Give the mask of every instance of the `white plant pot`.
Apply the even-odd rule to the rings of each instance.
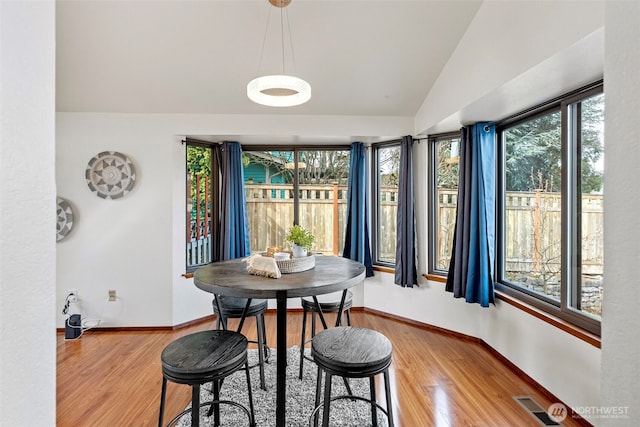
[[[292,249],[293,257],[295,258],[306,257],[307,255],[307,251],[303,248],[302,247],[297,245],[298,244],[294,244],[292,245]]]

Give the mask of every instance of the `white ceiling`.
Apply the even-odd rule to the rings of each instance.
[[[294,0],[287,9],[293,40],[296,66],[295,74],[311,83],[313,93],[310,102],[301,106],[277,109],[254,104],[246,96],[246,84],[258,75],[281,73],[282,65],[279,31],[280,10],[270,5],[267,0],[129,1],[91,1],[63,0],[57,2],[56,108],[60,112],[189,113],[233,114],[272,114],[414,116],[480,5],[481,1],[385,0]],[[259,58],[263,41],[266,40],[262,65]],[[269,33],[265,39],[265,28],[271,10]],[[285,64],[289,72],[292,67],[291,61],[286,59]]]

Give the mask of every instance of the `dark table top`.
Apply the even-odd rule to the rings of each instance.
[[[316,255],[315,268],[303,272],[284,274],[278,279],[248,274],[245,262],[241,259],[236,259],[211,263],[196,270],[194,274],[194,283],[200,290],[219,295],[265,299],[276,298],[284,290],[287,298],[320,295],[346,289],[356,285],[363,281],[365,277],[365,268],[363,264],[341,257],[321,255]]]

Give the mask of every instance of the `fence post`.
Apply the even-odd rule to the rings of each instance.
[[[196,175],[196,222],[195,220],[196,228],[196,240],[200,240],[201,233],[200,230],[201,207],[200,203],[200,174]]]
[[[540,207],[541,199],[541,193],[538,189],[535,194],[535,200],[536,206],[534,212],[534,262],[533,269],[536,273],[540,271],[541,251],[541,205]]]
[[[187,177],[186,200],[186,219],[187,217],[186,226],[186,243],[190,243],[191,239],[191,212],[192,208],[191,189],[191,184],[192,180],[190,172],[187,172]]]
[[[209,221],[208,223],[209,213],[208,205],[209,199],[209,177],[205,177],[205,193],[204,197],[205,205],[204,210],[205,208],[204,217],[204,230],[203,234],[204,236],[208,236],[209,232]]]
[[[338,255],[338,224],[339,220],[338,215],[338,186],[335,182],[333,185],[333,254],[334,256]]]

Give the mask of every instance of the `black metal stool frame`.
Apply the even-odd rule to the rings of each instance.
[[[389,367],[392,361],[391,354],[386,358],[382,359],[379,363],[373,365],[369,365],[358,370],[334,369],[326,364],[320,357],[316,357],[314,360],[318,368],[317,375],[315,407],[309,419],[309,425],[317,427],[319,410],[323,408],[323,427],[328,427],[330,412],[330,402],[341,399],[359,400],[369,402],[371,406],[372,425],[375,427],[378,425],[377,418],[377,409],[380,409],[387,417],[389,427],[393,427],[392,401],[390,389]],[[344,378],[346,386],[348,378],[369,378],[370,392],[370,399],[352,395],[351,390],[347,387],[348,394],[337,396],[331,398],[331,388],[333,376],[338,376]],[[376,402],[375,376],[383,373],[387,410]],[[324,395],[324,399],[321,404],[320,397],[322,390],[322,374],[325,373]]]
[[[231,365],[213,375],[204,376],[194,375],[191,379],[188,375],[177,377],[167,372],[163,368],[163,377],[161,391],[161,400],[158,426],[163,427],[164,413],[166,397],[167,380],[180,384],[190,385],[192,389],[192,403],[191,407],[183,411],[173,418],[167,425],[167,427],[172,425],[187,413],[191,412],[191,427],[199,427],[200,422],[199,409],[208,405],[211,405],[208,416],[214,415],[214,426],[220,425],[220,419],[219,404],[227,404],[235,406],[243,410],[247,415],[250,427],[255,427],[255,422],[253,398],[247,354],[245,349],[244,355]],[[226,400],[221,400],[219,397],[220,388],[223,379],[241,369],[243,364],[246,375],[250,410],[237,402]],[[214,399],[206,402],[200,403],[200,386],[209,382],[213,382]]]
[[[320,409],[323,409],[323,427],[328,427],[330,402],[341,399],[358,400],[370,403],[372,407],[372,425],[377,427],[377,409],[379,409],[387,416],[389,427],[393,427],[393,420],[391,412],[391,405],[390,382],[388,370],[391,361],[388,364],[384,369],[383,373],[385,384],[385,390],[387,409],[383,408],[376,400],[375,381],[375,375],[365,373],[358,375],[350,374],[347,378],[369,378],[370,386],[370,398],[355,396],[350,393],[346,395],[342,395],[331,398],[331,384],[333,376],[340,376],[346,379],[344,372],[338,373],[325,368],[318,367],[318,370],[315,407],[310,417],[309,426],[318,426],[318,421],[317,416]],[[322,373],[325,372],[325,381],[324,400],[320,403],[320,397],[322,390]]]
[[[303,365],[305,358],[309,361],[313,362],[312,358],[304,354],[305,346],[307,343],[311,342],[316,333],[316,314],[321,319],[324,329],[327,329],[327,324],[324,318],[324,312],[334,312],[338,313],[335,326],[342,326],[342,316],[346,314],[347,320],[347,325],[351,326],[351,318],[350,309],[352,305],[351,300],[347,305],[346,298],[349,290],[344,290],[339,304],[336,308],[334,303],[320,303],[315,295],[313,298],[313,304],[307,301],[302,298],[303,315],[302,332],[300,350],[299,379],[302,379],[303,373]],[[307,340],[306,336],[307,312],[311,312],[312,319],[311,332],[311,338]]]
[[[260,376],[260,381],[261,389],[267,390],[265,381],[264,370],[264,363],[268,363],[270,357],[271,351],[266,342],[266,332],[264,319],[263,315],[256,315],[257,331],[257,341],[248,341],[258,345],[258,363],[249,367],[252,368],[259,366]],[[227,320],[228,314],[223,311],[222,306],[220,302],[219,295],[214,295],[213,303],[214,305],[214,314],[217,310],[216,328],[219,329],[221,325],[223,330],[228,330],[227,325]],[[238,333],[241,333],[245,320],[248,315],[253,298],[248,298],[242,312],[237,330]]]

